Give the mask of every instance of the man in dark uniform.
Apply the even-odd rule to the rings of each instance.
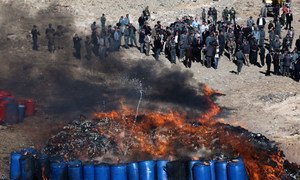
[[[169,43],[170,59],[171,63],[172,63],[176,64],[176,45],[175,38],[173,37],[171,37],[171,39]]]
[[[206,20],[206,13],[205,8],[203,8],[202,13],[202,21],[205,22]]]
[[[298,53],[300,53],[300,35],[299,37],[296,41],[295,45]]]
[[[272,62],[272,49],[271,52],[270,50],[266,56],[266,63],[267,67],[266,76],[270,76],[271,75],[270,71]]]
[[[276,50],[274,56],[273,54],[273,58],[274,72],[275,75],[280,75],[279,68],[280,70],[280,55],[279,50]]]
[[[238,73],[238,76],[241,71],[243,64],[243,63],[245,59],[245,57],[241,50],[242,49],[238,49],[236,53],[237,67],[237,75]]]
[[[207,68],[211,68],[212,61],[215,53],[215,49],[211,41],[211,44],[210,42],[206,49],[206,56]]]
[[[236,15],[236,12],[234,8],[232,7],[230,10],[230,23],[236,24],[236,19],[235,21],[236,16],[235,18]]]
[[[222,17],[224,22],[227,22],[228,20],[229,11],[227,7],[226,6],[222,13]]]
[[[106,19],[105,14],[102,14],[101,18],[100,19],[102,29],[106,28],[105,27]]]
[[[73,38],[73,42],[74,46],[73,46],[75,50],[75,54],[74,54],[77,59],[81,59],[81,38],[77,35],[79,34],[75,34]]]
[[[291,24],[293,20],[293,15],[290,10],[289,13],[286,14],[286,25],[285,29],[291,29]]]
[[[288,77],[290,74],[290,72],[289,71],[292,59],[292,54],[293,53],[290,52],[286,53],[286,54],[284,58],[283,67],[283,74],[281,75],[286,76]]]
[[[85,45],[87,55],[86,53],[86,59],[89,60],[91,59],[92,51],[92,47],[93,49],[91,41],[89,36],[86,36]]]
[[[265,63],[265,49],[262,45],[260,48],[259,46],[260,54],[259,52],[260,57],[261,67],[263,67]]]
[[[37,41],[38,41],[38,37],[40,34],[41,33],[37,30],[37,26],[35,25],[33,25],[33,27],[31,31],[31,32],[33,43],[32,49],[37,51],[38,50],[38,46]]]
[[[52,24],[49,24],[47,29],[46,30],[45,35],[46,33],[46,37],[48,40],[48,48],[49,52],[55,53],[54,52],[55,49],[54,44],[54,36],[55,30],[52,26]]]

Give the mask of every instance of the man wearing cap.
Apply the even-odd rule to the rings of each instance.
[[[291,29],[291,24],[293,20],[293,15],[291,11],[288,11],[290,12],[286,14],[286,25],[285,29]]]
[[[32,49],[37,51],[38,50],[38,46],[37,42],[38,40],[38,36],[40,36],[40,32],[37,30],[37,26],[35,25],[33,25],[33,27],[31,31],[31,32],[33,43]]]

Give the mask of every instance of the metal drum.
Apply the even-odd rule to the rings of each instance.
[[[155,178],[155,161],[140,161],[138,167],[139,165],[139,179],[142,180],[154,180]]]

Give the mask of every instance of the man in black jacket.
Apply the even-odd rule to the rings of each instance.
[[[291,29],[291,24],[293,20],[293,15],[291,11],[288,11],[290,12],[286,14],[286,25],[285,29]]]
[[[35,25],[33,25],[33,27],[31,31],[31,32],[33,43],[32,49],[37,51],[38,49],[38,44],[37,43],[38,37],[40,34],[41,33],[37,30],[37,26]]]
[[[300,35],[299,37],[296,41],[295,45],[297,49],[298,54],[300,51]]]
[[[270,76],[271,75],[270,71],[272,62],[272,50],[270,50],[266,56],[266,63],[267,67],[266,76]]]
[[[215,53],[215,49],[213,45],[212,44],[211,42],[207,47],[206,52],[206,59],[207,65],[206,63],[207,68],[211,68],[211,64]]]
[[[75,34],[73,38],[73,40],[74,46],[73,46],[75,50],[75,54],[74,54],[77,59],[81,59],[81,38],[77,35],[79,34]]]
[[[243,64],[243,63],[245,59],[245,57],[241,49],[238,49],[236,53],[237,67],[237,75],[238,73],[238,76],[241,71]]]

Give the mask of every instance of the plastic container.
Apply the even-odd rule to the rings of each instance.
[[[56,163],[51,163],[50,166],[50,179],[53,180],[59,180],[68,179],[67,172],[67,167],[65,162],[54,162]]]
[[[95,168],[93,163],[92,163],[87,163],[83,165],[83,179],[86,180],[94,180],[95,178],[94,179],[95,173],[94,174]]]
[[[22,154],[25,155],[30,155],[28,154],[35,156],[39,155],[38,154],[38,151],[35,149],[31,147],[27,148],[23,148],[21,151]]]
[[[204,161],[202,162],[196,163],[193,168],[193,176],[194,180],[211,180],[211,170],[210,163],[208,161]]]
[[[188,179],[188,165],[189,161],[181,160],[177,160],[179,161],[172,161],[167,163],[167,171],[168,179],[177,179],[184,180]]]
[[[53,156],[49,158],[50,164],[55,163],[65,162],[64,161],[64,159],[60,156]]]
[[[18,116],[19,114],[18,118],[18,122],[23,122],[24,121],[25,113],[25,106],[23,105],[18,105]]]
[[[21,180],[29,180],[34,178],[34,173],[35,169],[34,164],[34,160],[32,155],[24,155],[20,158],[21,172]]]
[[[167,180],[166,164],[169,162],[166,160],[157,160],[156,163],[156,168],[157,180]]]
[[[18,105],[14,99],[10,98],[4,98],[5,104],[6,104],[5,109],[5,123],[8,124],[14,124],[18,123]]]
[[[99,164],[95,166],[95,180],[110,180],[110,166],[107,164]]]
[[[138,167],[139,165],[139,180],[154,180],[155,178],[155,161],[140,161]]]
[[[25,110],[26,108],[25,112],[25,116],[30,116],[34,115],[35,111],[35,101],[34,103],[33,99],[29,99],[25,101],[25,108],[26,106]]]
[[[127,166],[127,179],[130,180],[139,180],[138,164],[139,163],[133,162],[135,163],[128,163]]]
[[[77,160],[73,160],[75,161],[70,161],[67,163],[68,167],[68,179],[73,180],[82,180],[83,178],[82,165],[81,161]]]
[[[110,170],[110,174],[111,180],[127,180],[127,168],[126,164],[118,164],[120,165],[115,165],[111,166]]]
[[[238,159],[234,159],[229,162],[228,161],[227,170],[228,180],[247,180],[248,178],[244,164],[241,158],[236,158]]]
[[[216,161],[215,164],[215,176],[216,180],[227,180],[227,161]]]
[[[39,154],[37,157],[37,163],[36,161],[37,167],[37,171],[36,173],[39,180],[49,179],[50,177],[50,161],[48,155],[44,154]]]
[[[211,180],[216,180],[215,173],[215,160],[211,160],[209,161],[211,172]]]
[[[0,101],[0,125],[3,124],[4,124],[5,120],[5,108],[6,106],[5,101]]]
[[[188,164],[189,174],[189,178],[187,179],[192,180],[193,180],[193,167],[195,164],[200,162],[200,160],[191,160],[191,162],[190,160]]]
[[[14,152],[11,153],[10,158],[10,179],[12,180],[16,180],[21,178],[21,169],[20,160],[22,156],[23,155],[19,152],[14,151]]]

